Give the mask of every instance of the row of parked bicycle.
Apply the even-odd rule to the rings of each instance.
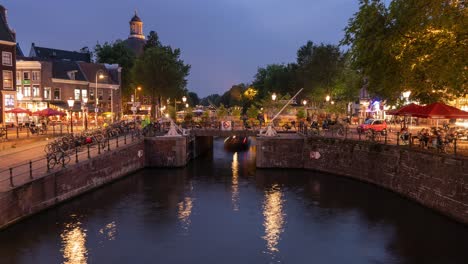
[[[57,138],[53,141],[45,145],[44,151],[45,151],[49,169],[53,168],[55,165],[59,164],[66,165],[70,160],[70,152],[75,151],[81,151],[82,147],[88,145],[94,145],[103,148],[108,144],[108,139],[114,138],[126,134],[130,134],[137,137],[140,135],[140,131],[134,122],[125,122],[117,122],[105,127],[82,131],[80,134],[70,134]]]

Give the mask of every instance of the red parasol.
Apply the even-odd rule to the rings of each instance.
[[[460,110],[460,109],[447,105],[443,103],[437,102],[438,103],[433,103],[419,109],[418,113],[415,113],[413,116],[425,118],[442,119],[468,119],[468,112]]]
[[[13,109],[5,111],[5,113],[12,113],[16,114],[25,113],[30,115],[31,113],[31,111],[27,109],[19,108],[13,108]]]
[[[34,112],[33,115],[40,116],[57,116],[55,115],[65,116],[66,114],[66,113],[49,108],[47,108],[42,110]]]
[[[420,111],[423,107],[419,105],[412,103],[402,107],[399,109],[389,111],[386,113],[390,115],[407,116],[414,116],[414,114],[420,113]]]

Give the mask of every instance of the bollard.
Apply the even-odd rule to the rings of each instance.
[[[29,137],[30,127],[27,127],[26,129],[27,133],[27,137]]]
[[[361,134],[362,133],[358,132],[358,136],[359,142],[361,139]]]
[[[33,179],[32,170],[32,162],[30,159],[29,165],[30,179]]]
[[[78,149],[79,148],[75,147],[75,155],[76,159],[75,162],[78,163],[79,162],[78,157]]]
[[[118,142],[119,144],[119,137],[117,134],[116,142],[116,146],[118,149],[119,145]]]
[[[107,145],[108,149],[106,150],[110,151],[110,138],[108,138],[107,143]]]
[[[387,137],[388,133],[385,129],[384,139],[384,143],[386,146],[387,142]]]
[[[97,142],[98,148],[98,154],[101,154],[101,147],[100,142]]]
[[[409,133],[409,145],[408,143],[409,147],[412,147],[413,143],[412,135],[413,134]]]
[[[14,187],[13,180],[13,168],[9,168],[10,174],[10,186],[13,187]]]
[[[397,146],[399,146],[399,145],[400,135],[399,137],[400,132],[397,132]]]
[[[55,136],[55,124],[51,127],[53,127],[53,136]]]
[[[124,144],[127,144],[126,137],[127,134],[125,134],[124,137]]]
[[[19,138],[19,128],[17,125],[16,130],[17,134],[17,138]]]
[[[90,156],[90,146],[91,145],[87,144],[87,151],[88,159],[92,158]]]

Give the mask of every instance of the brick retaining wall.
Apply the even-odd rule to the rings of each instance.
[[[83,161],[77,164],[71,165],[63,170],[52,173],[0,194],[0,229],[19,221],[24,218],[69,199],[138,170],[145,166],[145,158],[143,141],[139,141],[103,154],[90,160]]]

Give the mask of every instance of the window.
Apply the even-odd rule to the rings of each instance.
[[[49,100],[51,99],[51,88],[49,87],[45,87],[44,90],[44,99]]]
[[[21,71],[17,71],[16,74],[16,83],[17,85],[21,84],[21,78],[22,80],[21,75]]]
[[[54,91],[54,100],[60,100],[60,88],[55,88]]]
[[[74,89],[74,99],[75,101],[79,101],[81,96],[81,90],[79,89]]]
[[[2,64],[8,66],[12,66],[12,54],[11,52],[7,52],[3,51],[2,54]]]
[[[5,108],[14,108],[15,104],[14,103],[14,95],[9,94],[5,94],[4,96],[5,100]]]
[[[75,80],[76,78],[76,73],[75,75],[76,71],[71,71],[67,72],[68,75],[70,80]]]
[[[30,72],[26,71],[24,72],[23,73],[23,84],[30,84]]]
[[[87,94],[87,90],[81,90],[81,91],[82,98],[87,98],[88,97]]]
[[[93,100],[94,100],[94,90],[90,90],[90,99]]]
[[[23,89],[23,96],[26,97],[31,97],[31,88],[32,87],[28,86],[25,85]]]
[[[40,87],[37,85],[33,85],[32,92],[32,96],[35,97],[40,97]]]
[[[32,80],[35,81],[40,81],[40,71],[33,71],[32,74]]]
[[[3,88],[6,89],[12,90],[13,88],[13,75],[12,71],[3,71]]]

